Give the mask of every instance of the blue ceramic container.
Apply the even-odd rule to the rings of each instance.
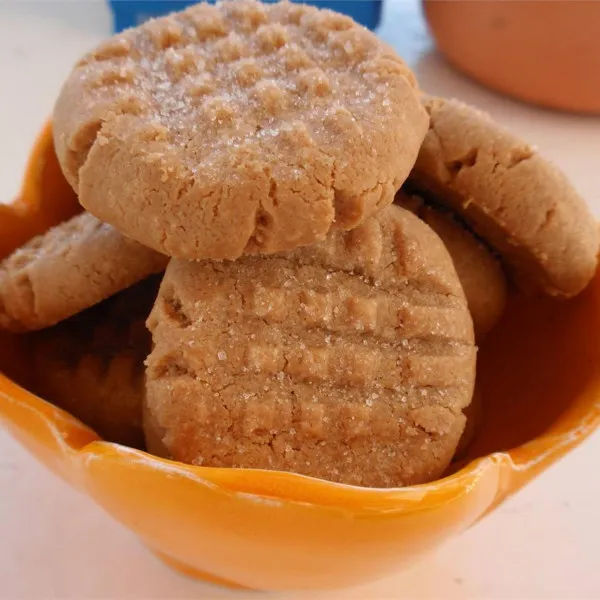
[[[137,26],[145,20],[181,10],[197,2],[186,0],[108,0],[114,15],[114,31],[118,32],[129,27]],[[305,0],[305,3],[323,8],[327,8],[347,15],[366,27],[373,30],[378,24],[380,19],[383,0]]]

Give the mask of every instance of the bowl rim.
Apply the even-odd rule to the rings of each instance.
[[[497,452],[472,460],[456,472],[429,483],[395,488],[370,488],[334,482],[295,473],[274,470],[239,468],[221,468],[191,465],[151,455],[145,451],[102,440],[95,432],[68,413],[34,394],[0,372],[0,420],[3,416],[2,403],[10,403],[42,420],[66,460],[86,466],[93,461],[110,461],[159,472],[170,478],[185,478],[228,494],[241,495],[253,498],[275,499],[286,503],[350,509],[357,514],[405,512],[408,508],[414,513],[425,500],[427,511],[469,492],[475,484],[491,470],[506,466],[518,473],[548,462],[565,450],[579,444],[600,425],[600,400],[572,427],[562,433],[544,434],[512,450]],[[525,461],[519,458],[518,454],[527,454]]]

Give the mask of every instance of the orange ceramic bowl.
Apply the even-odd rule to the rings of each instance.
[[[47,467],[86,494],[137,535],[168,564],[200,579],[262,590],[338,587],[361,583],[400,569],[478,520],[587,437],[600,421],[600,274],[585,293],[570,302],[513,298],[505,318],[480,351],[479,373],[485,396],[485,418],[467,461],[454,467],[454,473],[435,483],[400,489],[366,489],[336,484],[288,473],[255,470],[194,467],[156,458],[145,453],[102,441],[96,434],[69,415],[32,394],[14,381],[22,381],[28,364],[18,336],[0,337],[0,418],[13,435]],[[21,198],[0,213],[0,238],[5,253],[31,235],[77,210],[75,198],[58,174],[48,127],[37,141],[27,172]]]
[[[441,52],[459,69],[490,88],[525,101],[552,108],[585,113],[600,114],[600,3],[596,0],[523,0],[516,1],[498,0],[423,0],[425,15],[432,33]]]

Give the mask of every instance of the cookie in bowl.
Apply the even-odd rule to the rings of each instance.
[[[166,257],[129,239],[112,227],[101,222],[92,215],[84,212],[28,241],[0,263],[0,329],[16,332],[32,331],[49,327],[86,309],[153,274],[164,270],[168,261]]]
[[[30,334],[27,340],[31,362],[26,386],[41,397],[65,410],[93,429],[105,440],[143,449],[142,410],[144,391],[144,360],[150,351],[151,341],[145,322],[158,291],[161,276],[153,276],[122,292],[50,328]]]
[[[521,140],[493,121],[490,116],[459,101],[426,96],[424,105],[430,116],[430,126],[409,179],[412,188],[455,212],[479,236],[497,252],[511,277],[521,291],[541,293],[564,298],[575,296],[587,286],[596,272],[600,233],[590,209],[559,168],[543,158],[532,146]]]
[[[447,209],[437,203],[427,202],[418,188],[414,189],[410,184],[406,184],[396,195],[395,203],[412,212],[424,221],[441,238],[451,257],[467,299],[473,322],[476,340],[480,342],[495,326],[503,314],[507,299],[507,282],[500,262],[488,246],[476,236]]]
[[[476,354],[471,316],[450,256],[434,232],[410,212],[392,205],[350,232],[335,231],[319,244],[280,255],[243,258],[234,262],[171,260],[148,323],[153,336],[153,349],[147,360],[146,433],[149,451],[183,462],[202,466],[270,469],[293,472],[349,484],[374,487],[392,487],[422,483],[439,477],[450,463],[466,423],[464,414],[473,393]]]

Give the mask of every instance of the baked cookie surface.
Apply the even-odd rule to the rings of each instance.
[[[457,101],[426,97],[423,103],[430,116],[430,129],[424,141],[411,177],[421,186],[427,188],[454,210],[484,239],[499,252],[505,264],[509,267],[519,287],[565,297],[576,295],[588,284],[596,270],[599,245],[599,232],[597,224],[588,207],[560,170],[544,159],[531,147],[492,121],[488,115]]]
[[[64,85],[54,111],[55,146],[63,170],[87,210],[142,243],[168,255],[185,259],[234,259],[245,253],[271,253],[289,250],[322,240],[331,228],[351,229],[393,201],[393,196],[412,167],[427,128],[427,115],[420,103],[414,77],[402,60],[373,34],[343,15],[291,3],[264,4],[240,0],[211,5],[201,4],[119,34],[82,59]]]
[[[507,299],[507,282],[501,266],[490,250],[447,211],[426,203],[420,196],[408,191],[400,190],[396,196],[395,202],[418,216],[434,230],[444,243],[452,259],[467,300],[473,321],[476,340],[480,341],[498,322],[504,311]]]
[[[82,213],[61,224],[42,235],[35,237],[0,263],[0,328],[12,331],[30,331],[48,327],[90,307],[152,274],[164,270],[168,261],[166,257],[127,238],[112,227],[101,222],[89,213]]]
[[[138,448],[144,448],[144,438],[142,430],[142,409],[144,393],[144,360],[150,351],[151,337],[144,324],[157,294],[160,278],[154,276],[55,326],[30,335],[31,376],[27,386],[37,395],[67,411],[93,429],[106,440]]]
[[[464,295],[450,258],[440,239],[413,214],[391,205],[350,232],[334,231],[322,243],[278,256],[247,257],[233,262],[171,260],[148,323],[155,345],[147,360],[146,436],[150,450],[180,461],[204,466],[278,469],[356,485],[387,487],[415,484],[437,478],[450,463],[465,423],[463,412],[471,400],[475,371],[475,352],[472,323]]]

